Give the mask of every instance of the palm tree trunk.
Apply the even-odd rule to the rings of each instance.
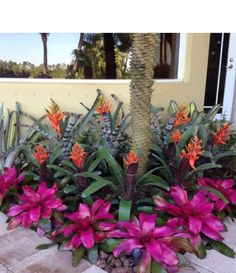
[[[43,43],[43,76],[46,77],[48,76],[48,65],[47,50],[47,41],[48,33],[39,33],[41,34],[41,38]]]
[[[135,150],[139,149],[142,153],[141,159],[139,165],[138,174],[140,175],[144,173],[146,169],[148,161],[149,153],[150,146],[152,137],[151,132],[150,120],[151,100],[151,96],[153,91],[152,86],[154,82],[153,79],[154,58],[156,53],[157,45],[157,34],[151,33],[137,33],[133,35],[132,54],[130,67],[131,73],[131,77],[130,92],[131,96],[130,103],[131,123],[132,135],[132,149]]]
[[[116,62],[115,49],[115,45],[114,38],[112,33],[103,33],[104,39],[104,49],[105,53],[106,69],[106,78],[109,79],[115,79],[117,78],[116,69]]]
[[[70,71],[69,70],[70,78],[74,79],[79,66],[79,55],[81,50],[82,50],[84,35],[84,33],[80,33],[80,36],[77,48],[77,52],[74,62]]]

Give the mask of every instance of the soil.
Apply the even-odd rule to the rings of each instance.
[[[137,271],[137,266],[134,266],[134,262],[132,256],[122,256],[118,258],[115,258],[113,254],[109,254],[102,251],[100,251],[99,255],[100,257],[97,263],[97,266],[106,271],[109,273],[136,273]]]

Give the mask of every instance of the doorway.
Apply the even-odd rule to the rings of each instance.
[[[236,73],[236,34],[232,33],[211,33],[210,37],[210,41],[208,59],[208,64],[206,85],[204,107],[206,111],[210,110],[213,105],[217,104],[221,104],[220,114],[224,116],[227,120],[231,119],[234,94],[235,79]]]

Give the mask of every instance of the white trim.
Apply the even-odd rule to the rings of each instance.
[[[177,79],[184,79],[185,66],[186,52],[186,47],[187,37],[186,33],[180,33],[180,41],[179,50],[178,67],[178,72]]]
[[[236,78],[236,33],[230,33],[230,39],[229,43],[228,58],[227,65],[228,67],[231,63],[233,66],[231,69],[227,68],[224,97],[223,102],[223,108],[222,112],[226,117],[227,120],[231,120],[233,105],[234,93],[234,89]],[[233,58],[233,62],[228,61],[231,58]]]
[[[107,85],[114,84],[116,85],[123,84],[125,85],[130,84],[131,80],[119,80],[121,79],[113,80],[107,80],[101,79],[103,80],[95,79],[94,80],[88,79],[32,79],[24,78],[26,79],[18,78],[0,78],[0,84],[3,83],[13,83],[11,84],[17,83],[28,84],[26,83],[35,84],[86,84],[109,84]],[[183,83],[183,79],[161,79],[157,80],[154,80],[154,84],[158,83],[159,84],[168,84]]]

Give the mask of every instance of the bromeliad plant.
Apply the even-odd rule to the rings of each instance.
[[[130,142],[124,131],[127,126],[128,115],[124,115],[121,102],[115,97],[118,104],[113,114],[110,102],[108,103],[99,89],[96,100],[85,116],[61,111],[58,105],[53,101],[51,107],[42,118],[38,120],[19,109],[18,114],[32,120],[32,125],[25,126],[17,121],[18,127],[14,125],[14,115],[12,115],[11,130],[7,133],[0,131],[5,143],[8,134],[10,140],[20,126],[26,128],[22,138],[21,135],[7,153],[1,153],[3,169],[0,176],[0,199],[2,203],[1,210],[8,214],[9,229],[19,226],[36,229],[40,236],[44,235],[52,239],[52,245],[59,244],[61,249],[73,251],[73,262],[75,266],[83,255],[95,264],[100,250],[114,254],[117,258],[121,255],[131,255],[138,266],[140,272],[177,272],[181,255],[187,251],[195,254],[202,259],[206,255],[206,249],[213,248],[233,258],[235,252],[222,242],[223,238],[220,231],[226,230],[223,221],[225,216],[236,217],[236,187],[235,182],[223,163],[235,154],[229,122],[212,120],[218,106],[206,114],[197,111],[195,104],[191,103],[189,109],[171,102],[169,123],[165,125],[161,119],[160,112],[164,109],[152,107],[151,111],[154,140],[146,172],[140,176],[138,171],[141,155],[140,150],[130,150]],[[13,163],[17,167],[3,168]],[[49,246],[38,246],[43,249]]]
[[[219,169],[219,171],[223,176],[224,170],[224,166],[222,166],[222,159],[230,157],[236,156],[236,150],[227,150],[226,146],[230,133],[230,124],[223,120],[214,120],[215,116],[221,107],[217,105],[210,110],[207,114],[198,111],[194,103],[190,103],[189,111],[187,105],[179,105],[175,102],[171,101],[169,109],[169,113],[170,113],[167,126],[158,131],[154,129],[154,138],[156,142],[152,147],[152,156],[153,160],[152,164],[155,166],[163,166],[164,168],[159,170],[159,174],[162,177],[172,185],[181,185],[185,187],[189,187],[196,184],[196,178],[199,174],[201,176],[211,174],[213,169]]]

